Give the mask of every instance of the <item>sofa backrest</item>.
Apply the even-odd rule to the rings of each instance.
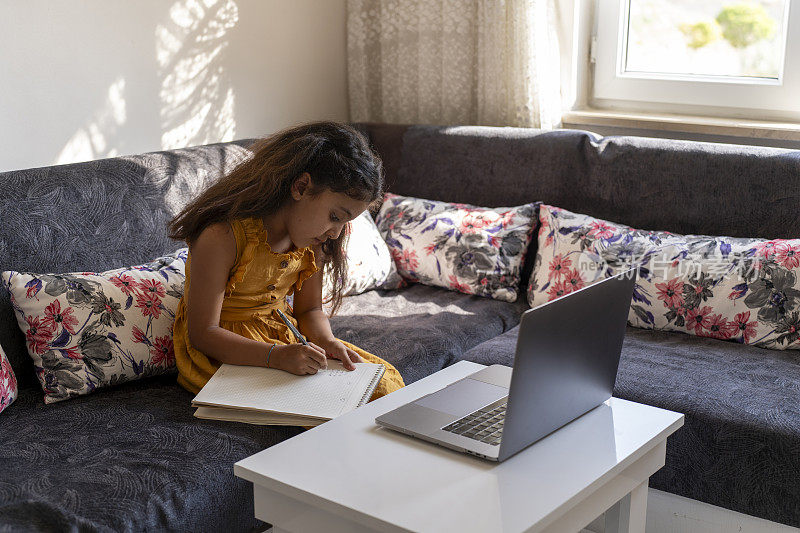
[[[642,228],[701,234],[779,238],[800,237],[800,151],[631,137],[606,137],[579,130],[545,131],[519,128],[419,126],[357,123],[384,160],[389,190],[398,194],[490,206],[517,205],[538,200],[571,210]],[[72,164],[0,173],[0,269],[37,272],[97,271],[142,263],[182,246],[166,236],[166,223],[201,190],[247,157],[252,139]],[[22,387],[38,385],[6,292],[0,289],[0,345],[8,355]]]
[[[461,126],[453,127],[364,123],[358,124],[384,159],[389,190],[398,194],[491,206],[509,206],[538,201],[642,229],[671,231],[675,233],[774,238],[800,238],[800,150],[795,150],[637,137],[605,137],[579,130],[548,131],[522,128]]]
[[[0,271],[10,270],[50,273],[81,271],[100,271],[143,263],[183,246],[167,237],[166,226],[169,220],[204,187],[231,169],[251,152],[246,149],[253,141],[246,140],[99,160],[88,162],[0,173]],[[18,328],[6,290],[0,289],[0,344],[8,356],[21,387],[31,386],[36,382],[31,361],[26,352],[24,337]]]

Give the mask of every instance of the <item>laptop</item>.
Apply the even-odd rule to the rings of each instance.
[[[494,461],[502,461],[605,402],[612,396],[636,275],[635,270],[629,270],[578,290],[558,299],[528,310],[522,315],[513,368],[502,365],[492,365],[435,392],[377,417],[374,421],[379,425],[456,450]]]

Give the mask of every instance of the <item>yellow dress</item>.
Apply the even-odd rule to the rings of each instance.
[[[275,311],[279,308],[297,326],[291,308],[286,301],[286,296],[301,288],[303,282],[317,271],[313,250],[306,248],[280,254],[271,251],[263,223],[258,217],[231,222],[236,242],[237,258],[228,280],[220,318],[220,327],[248,338],[281,345],[299,342]],[[185,292],[179,303],[173,331],[175,357],[179,373],[178,384],[196,395],[220,366],[220,362],[203,354],[189,343],[185,301],[190,282],[191,254],[186,261]],[[389,363],[345,341],[340,342],[355,351],[367,362],[385,364],[386,370],[370,401],[385,395],[404,386],[400,373]]]

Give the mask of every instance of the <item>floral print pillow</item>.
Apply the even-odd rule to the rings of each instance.
[[[12,403],[16,399],[18,391],[16,379],[12,368],[8,359],[0,346],[0,413]]]
[[[517,299],[522,263],[530,240],[535,219],[536,205],[532,203],[514,207],[486,208],[462,204],[455,204],[387,194],[375,221],[392,254],[400,274],[407,280],[514,303]]]
[[[403,285],[404,281],[398,273],[390,251],[378,230],[369,212],[365,211],[351,222],[349,226],[349,235],[345,252],[347,259],[347,277],[345,289],[343,295],[354,295],[375,289],[396,289]],[[332,280],[326,277],[324,291],[327,297],[332,289]]]
[[[129,267],[98,273],[37,274],[11,271],[2,272],[2,283],[9,291],[19,326],[25,335],[28,349],[45,395],[45,403],[51,403],[90,393],[96,389],[150,376],[174,372],[175,368],[172,334],[175,312],[183,292],[187,249],[183,248],[171,255],[159,258],[148,264]]]
[[[774,349],[800,349],[800,240],[771,240],[674,234],[667,232],[639,230],[542,204],[540,211],[539,246],[528,290],[528,300],[531,306],[536,306],[630,268],[639,268],[628,321],[631,325],[642,328],[682,332]]]

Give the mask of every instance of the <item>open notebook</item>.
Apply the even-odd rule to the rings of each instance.
[[[199,418],[244,422],[254,424],[315,426],[367,403],[383,375],[385,368],[383,364],[357,363],[354,371],[346,371],[340,361],[328,359],[328,368],[313,375],[298,376],[278,369],[223,364],[195,397],[191,404],[197,408],[194,415]]]

